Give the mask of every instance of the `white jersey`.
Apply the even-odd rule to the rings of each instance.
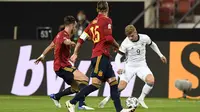
[[[127,37],[125,39],[122,43],[119,49],[119,51],[125,54],[126,58],[126,63],[132,64],[134,65],[143,64],[141,63],[146,64],[146,45],[151,45],[152,42],[149,36],[145,34],[138,34],[138,40],[133,42]]]

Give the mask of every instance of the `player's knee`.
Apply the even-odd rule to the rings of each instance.
[[[155,82],[155,79],[153,75],[149,74],[150,75],[147,75],[146,79],[146,83],[151,86],[153,86]]]
[[[77,80],[78,84],[79,91],[84,88],[89,84],[87,83],[89,82],[85,81],[81,80],[83,81],[78,81]]]
[[[126,88],[127,84],[125,81],[120,81],[119,86],[118,84],[118,89],[120,92],[124,90]]]
[[[96,87],[98,90],[101,86],[101,84],[97,83],[92,83],[92,86]]]

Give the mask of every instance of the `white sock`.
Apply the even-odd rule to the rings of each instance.
[[[147,96],[145,95],[148,95],[151,90],[153,87],[154,86],[150,86],[146,84],[143,86],[142,92],[139,98],[137,99],[141,100],[145,100],[143,99]]]

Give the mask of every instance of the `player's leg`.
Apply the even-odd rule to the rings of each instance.
[[[91,64],[94,70],[93,71],[91,75],[92,79],[92,84],[84,88],[78,93],[76,95],[72,100],[66,102],[66,105],[68,109],[70,112],[74,112],[74,108],[77,102],[84,97],[85,97],[91,93],[91,92],[95,91],[100,88],[101,82],[101,77],[98,76],[102,76],[102,72],[99,72],[99,67],[101,66],[99,66],[101,62],[101,57],[103,56],[99,56],[91,59]]]
[[[120,78],[119,84],[118,87],[119,95],[121,91],[125,89],[128,83],[122,79],[124,79],[125,78]],[[110,98],[110,96],[108,96],[104,98],[99,104],[99,108],[104,108],[105,105],[109,102]]]
[[[113,101],[116,111],[117,112],[134,112],[135,110],[135,108],[123,109],[122,105],[121,104],[120,95],[118,89],[118,82],[115,77],[112,77],[108,79],[107,82],[108,82],[110,86],[110,90],[111,98]]]
[[[125,89],[128,83],[132,78],[134,75],[134,73],[135,71],[128,67],[125,67],[125,70],[126,72],[120,75],[118,79],[119,80],[118,89],[119,93]],[[104,107],[108,102],[110,100],[110,96],[108,96],[102,100],[99,104],[99,108],[104,108]]]
[[[79,91],[80,91],[88,85],[88,77],[78,70],[74,71],[73,75],[74,73],[74,81],[75,79],[78,84],[78,87]],[[89,110],[94,108],[87,107],[84,101],[85,101],[85,97],[79,100],[79,104],[78,109],[88,109]]]
[[[148,106],[144,103],[144,99],[149,93],[152,89],[154,85],[155,80],[153,75],[149,68],[148,67],[147,65],[146,67],[142,67],[139,71],[138,73],[138,77],[145,82],[145,86],[144,84],[141,94],[138,99],[140,104],[143,106],[141,107],[148,108]]]
[[[70,87],[69,88],[62,90],[64,91],[59,92],[56,94],[51,94],[50,97],[53,101],[56,106],[56,107],[61,108],[61,104],[59,102],[60,98],[66,95],[68,95],[78,92]],[[67,83],[70,85],[74,82],[73,81],[72,79],[71,81],[68,79],[73,78],[68,71],[63,70],[65,69],[61,69],[58,71],[56,71],[56,75],[60,77]]]
[[[87,96],[91,93],[99,89],[101,84],[101,81],[97,78],[92,78],[92,84],[89,85],[84,88],[78,93],[77,93],[73,99],[69,101],[66,102],[66,105],[69,111],[70,112],[75,112],[75,107],[76,103],[82,99]],[[95,109],[91,109],[89,110],[93,110]]]
[[[111,98],[113,101],[116,111],[117,112],[129,112],[133,109],[123,109],[122,104],[121,106],[120,93],[118,87],[118,81],[116,79],[115,74],[113,70],[112,66],[109,60],[105,60],[105,62],[109,62],[107,68],[106,66],[106,71],[104,75],[104,78],[107,79],[108,84],[109,82],[110,88],[110,92]],[[120,86],[122,87],[121,89],[125,88],[126,85],[124,84],[123,86],[125,87]]]
[[[51,94],[50,97],[52,99],[59,101],[61,98],[62,97],[64,96],[73,94],[79,92],[77,91],[72,89],[72,87],[69,87],[55,94]]]

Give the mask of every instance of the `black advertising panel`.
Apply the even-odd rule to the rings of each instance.
[[[4,40],[6,41],[0,41],[0,47],[7,50],[0,57],[0,62],[1,74],[0,83],[1,89],[0,94],[10,94],[26,96],[33,95],[45,95],[57,92],[69,86],[64,84],[62,79],[56,76],[53,70],[53,52],[49,53],[46,57],[44,63],[40,63],[37,65],[34,64],[35,59],[40,55],[45,48],[51,41],[10,41]],[[161,63],[160,59],[154,51],[153,52],[151,48],[147,48],[147,62],[150,68],[154,74],[156,79],[156,83],[150,95],[150,96],[155,97],[168,97],[168,74],[169,69],[168,65],[165,65]],[[80,70],[88,76],[91,71],[90,64],[90,59],[92,46],[92,42],[86,42],[81,49],[80,55],[78,61],[76,65],[79,70]],[[133,95],[136,96],[140,93],[142,88],[143,82],[138,80],[136,77],[136,81],[133,79],[121,95],[125,97]],[[162,51],[164,55],[168,58],[169,54],[169,42],[156,42]],[[95,92],[90,95],[95,96],[102,95],[104,96],[109,95],[109,87],[106,83],[100,90]],[[112,62],[113,67],[116,72],[117,69],[114,62]],[[115,55],[113,53],[113,58]]]

